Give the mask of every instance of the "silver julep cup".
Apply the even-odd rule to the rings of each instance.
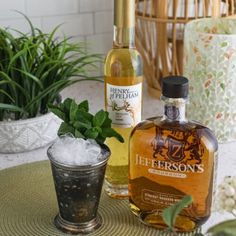
[[[59,212],[54,221],[55,226],[59,229],[64,232],[73,234],[84,233],[84,234],[92,232],[101,226],[102,222],[101,216],[97,213],[106,167],[110,154],[109,148],[105,145],[101,145],[102,150],[101,155],[101,161],[95,164],[89,165],[73,166],[60,163],[54,160],[49,147],[47,154],[51,164],[52,173],[58,202]]]

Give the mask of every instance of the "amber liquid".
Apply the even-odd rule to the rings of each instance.
[[[130,144],[129,181],[129,197],[131,210],[145,223],[160,229],[164,229],[167,227],[162,220],[161,214],[163,209],[177,202],[186,195],[191,195],[193,198],[193,204],[182,211],[176,222],[176,230],[182,232],[188,232],[192,231],[197,227],[203,224],[210,217],[214,180],[214,171],[216,164],[217,141],[211,131],[207,128],[196,123],[175,121],[173,122],[163,121],[159,118],[154,118],[141,123],[134,129],[131,135]]]

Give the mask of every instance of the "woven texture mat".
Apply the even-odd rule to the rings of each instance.
[[[51,172],[49,161],[42,161],[34,163],[22,165],[20,166],[0,171],[0,236],[61,236],[69,235],[60,232],[54,227],[53,220],[58,211],[55,192]],[[164,235],[153,229],[142,225],[135,216],[133,216],[129,209],[127,200],[115,200],[110,198],[105,194],[103,193],[100,201],[99,210],[103,220],[103,225],[96,232],[89,235],[104,236],[144,236]]]

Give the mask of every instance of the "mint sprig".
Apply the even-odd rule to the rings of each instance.
[[[67,98],[64,102],[56,106],[52,104],[48,105],[49,110],[63,120],[63,121],[58,131],[58,136],[64,135],[70,133],[76,138],[92,139],[96,140],[97,143],[102,144],[105,142],[106,138],[114,137],[123,144],[124,140],[121,135],[116,132],[111,126],[112,122],[109,117],[109,113],[103,110],[98,111],[95,115],[89,113],[89,104],[87,100],[83,101],[78,104],[72,98]]]
[[[181,200],[177,203],[163,210],[162,216],[163,220],[168,227],[170,232],[175,232],[175,225],[176,219],[180,212],[186,207],[190,205],[193,201],[192,197],[187,195]]]

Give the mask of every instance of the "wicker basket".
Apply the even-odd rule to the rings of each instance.
[[[160,97],[160,80],[163,76],[172,75],[181,75],[183,70],[183,40],[184,26],[188,21],[199,18],[208,17],[234,17],[236,10],[236,0],[136,0],[136,17],[137,21],[136,34],[136,44],[138,49],[142,55],[144,62],[144,74],[151,94]]]

